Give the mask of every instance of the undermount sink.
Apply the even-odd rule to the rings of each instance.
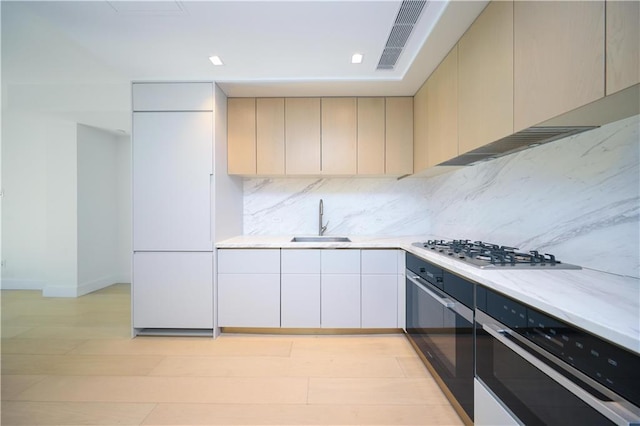
[[[306,236],[304,237],[294,237],[290,242],[351,242],[351,240],[347,237],[321,236]]]

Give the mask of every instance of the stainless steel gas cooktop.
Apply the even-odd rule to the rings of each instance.
[[[533,250],[526,252],[520,252],[518,248],[504,246],[480,241],[460,240],[429,240],[425,242],[416,242],[411,245],[433,251],[479,268],[488,269],[583,269],[579,266],[564,263],[556,259],[554,255]]]

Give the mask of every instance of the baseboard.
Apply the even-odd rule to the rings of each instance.
[[[14,279],[2,279],[0,285],[1,290],[42,290],[45,286],[45,282],[36,280]]]
[[[78,285],[77,296],[82,296],[90,293],[110,286],[114,284],[123,282],[127,282],[123,275],[111,275],[110,276],[104,277],[90,281],[85,282]]]

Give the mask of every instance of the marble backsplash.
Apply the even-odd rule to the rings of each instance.
[[[494,160],[435,177],[397,180],[388,178],[286,178],[244,179],[244,233],[248,235],[318,234],[318,201],[324,199],[325,224],[329,220],[326,235],[431,235],[446,238],[480,239],[501,244],[553,253],[563,261],[607,272],[640,278],[640,154],[639,115],[594,130]]]

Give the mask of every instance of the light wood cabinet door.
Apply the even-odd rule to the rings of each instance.
[[[386,132],[385,155],[385,173],[388,175],[404,175],[413,173],[413,97],[388,97],[386,100]]]
[[[356,98],[322,98],[321,102],[322,106],[321,111],[322,118],[321,131],[321,150],[322,154],[321,169],[323,174],[342,175],[356,174],[357,168],[357,103]]]
[[[509,135],[513,133],[513,1],[495,1],[490,3],[458,42],[458,52],[459,136],[459,153],[462,154]]]
[[[257,174],[262,175],[284,175],[285,171],[285,129],[284,98],[258,98],[256,101],[256,138]]]
[[[606,1],[606,95],[611,94],[640,82],[640,1]]]
[[[522,130],[596,100],[604,96],[604,42],[604,1],[515,1],[514,6],[514,131]]]
[[[321,171],[321,112],[320,98],[285,98],[285,171],[286,175],[319,175]]]
[[[413,147],[413,166],[414,172],[420,172],[428,167],[427,151],[427,84],[425,82],[415,95],[413,105],[414,144]]]
[[[456,45],[449,53],[432,74],[427,81],[427,163],[428,167],[437,165],[458,155],[458,92],[457,63],[458,51]]]
[[[380,97],[370,98],[358,98],[357,103],[357,111],[358,115],[357,126],[357,175],[383,175],[385,172],[385,98]]]
[[[227,157],[229,174],[238,174],[249,175],[256,174],[256,98],[228,98],[227,103],[228,126],[227,131],[227,138],[228,150]]]

